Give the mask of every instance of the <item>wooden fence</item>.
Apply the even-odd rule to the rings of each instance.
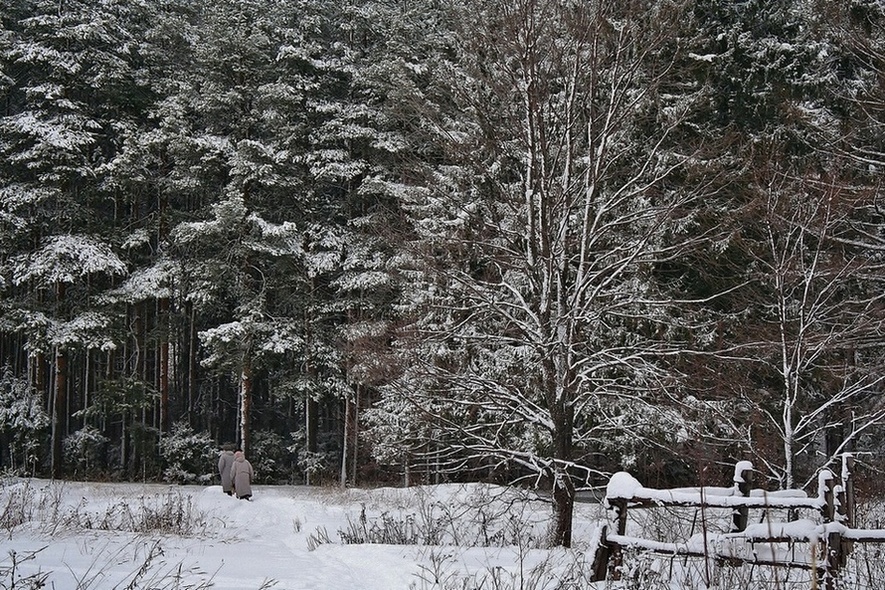
[[[839,572],[845,565],[855,543],[885,543],[885,529],[855,529],[855,502],[852,478],[853,457],[844,455],[841,472],[838,476],[828,469],[819,472],[817,496],[810,496],[802,490],[767,491],[752,488],[752,463],[745,461],[736,464],[732,486],[671,489],[644,488],[635,478],[624,472],[616,473],[607,485],[606,502],[614,514],[614,527],[603,527],[594,565],[593,580],[618,579],[625,547],[663,555],[694,557],[714,560],[719,564],[753,564],[814,570],[827,589],[833,589]],[[706,531],[682,542],[663,542],[627,535],[628,509],[656,507],[692,507],[704,514],[708,509],[731,509],[733,519],[728,533]],[[807,555],[797,556],[791,549],[797,543],[808,543],[811,548]],[[756,510],[765,513],[758,524],[750,524],[750,512]],[[788,515],[784,521],[770,520],[777,509]],[[812,517],[798,518],[800,511],[810,511]]]

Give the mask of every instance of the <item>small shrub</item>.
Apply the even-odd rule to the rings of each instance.
[[[0,528],[5,529],[10,539],[14,529],[32,520],[34,510],[33,493],[28,482],[7,483],[6,481],[0,481]]]
[[[416,576],[419,581],[411,586],[414,590],[470,590],[477,589],[500,590],[584,590],[592,588],[609,588],[623,590],[628,587],[620,584],[607,586],[591,583],[590,578],[592,556],[570,550],[547,551],[542,555],[529,556],[520,550],[514,555],[514,565],[507,567],[489,565],[474,572],[464,571],[461,558],[457,551],[450,549],[443,551],[434,548],[428,556],[428,565],[422,565]]]
[[[530,514],[536,512],[530,507],[538,499],[526,491],[477,485],[456,503],[433,499],[432,495],[417,490],[417,505],[402,507],[398,512],[386,510],[370,515],[364,503],[356,520],[348,519],[347,526],[337,532],[343,544],[371,543],[409,545],[466,545],[486,547],[502,547],[510,545],[523,545],[536,548],[547,545],[543,519],[534,522]]]
[[[35,521],[44,534],[53,535],[60,531],[105,530],[146,534],[158,533],[186,536],[204,533],[210,518],[197,507],[192,496],[171,490],[167,493],[140,497],[138,503],[125,501],[95,509],[91,508],[88,499],[82,497],[77,505],[65,507],[62,499],[65,484],[53,482],[42,488],[36,490],[28,480],[11,484],[0,482],[0,526],[11,535],[14,528]]]
[[[298,466],[307,481],[316,481],[324,479],[324,476],[328,476],[329,472],[328,457],[323,453],[314,453],[306,451],[300,451],[298,458]]]
[[[141,497],[141,504],[133,509],[130,505],[123,503],[109,509],[106,515],[111,516],[111,529],[142,533],[159,533],[186,536],[203,532],[207,523],[207,516],[195,507],[192,497],[171,492],[161,497]]]
[[[212,577],[197,567],[184,568],[182,563],[168,563],[164,558],[164,552],[158,540],[145,541],[140,539],[136,539],[125,545],[116,549],[108,547],[101,552],[101,559],[96,558],[84,571],[70,571],[77,590],[86,590],[100,586],[120,590],[207,590],[215,586]],[[117,573],[118,566],[131,560],[133,571],[123,574]],[[55,581],[50,581],[50,588],[56,588]],[[39,589],[45,586],[34,586]],[[49,581],[48,575],[45,581]],[[0,583],[0,589],[4,588]]]
[[[8,552],[8,559],[4,562],[0,562],[0,588],[4,589],[29,590],[35,590],[47,587],[47,581],[52,572],[38,572],[26,575],[21,573],[21,564],[28,561],[34,560],[37,554],[46,549],[46,546],[36,550],[20,553],[13,551]]]
[[[64,452],[66,460],[73,468],[76,475],[87,477],[91,476],[104,467],[104,459],[109,439],[101,434],[99,430],[91,426],[87,426],[64,438]]]
[[[443,524],[438,522],[419,523],[414,514],[408,514],[401,516],[395,516],[385,512],[370,520],[366,517],[365,506],[363,506],[358,519],[353,522],[349,517],[347,528],[338,531],[343,544],[362,544],[366,543],[379,544],[408,545],[435,545],[440,543]]]
[[[163,473],[164,480],[175,483],[205,483],[211,481],[214,477],[214,470],[217,460],[214,441],[205,433],[195,433],[188,424],[181,423],[175,423],[169,435],[162,439],[159,446],[161,455],[167,466]]]
[[[315,532],[309,535],[307,541],[307,547],[309,551],[313,551],[321,545],[332,543],[328,533],[324,527],[318,527]]]
[[[260,483],[284,483],[290,480],[289,458],[291,454],[283,437],[272,431],[263,430],[254,432],[250,447],[251,462],[256,468],[256,481]]]
[[[11,369],[7,366],[0,371],[0,434],[4,435],[8,445],[7,450],[0,455],[6,455],[9,464],[5,466],[15,473],[23,475],[33,475],[39,462],[43,437],[50,423],[48,415],[43,411],[41,396],[25,380],[15,377]]]
[[[208,520],[207,516],[196,508],[191,496],[171,492],[165,495],[149,497],[142,496],[139,503],[121,502],[99,510],[90,510],[87,499],[81,499],[79,504],[61,513],[53,524],[53,529],[82,530],[103,530],[149,534],[156,533],[186,536],[197,534],[205,530]]]
[[[316,452],[307,450],[307,438],[304,429],[290,433],[291,443],[286,449],[294,461],[296,468],[301,474],[305,482],[315,485],[325,482],[336,482],[338,477],[335,466],[340,458],[341,449],[339,448],[337,439],[328,435],[319,437]]]

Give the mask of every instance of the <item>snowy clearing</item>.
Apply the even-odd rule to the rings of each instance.
[[[57,482],[9,478],[0,480],[0,589],[109,590],[416,590],[723,590],[737,588],[808,590],[812,576],[808,570],[777,568],[757,564],[735,567],[674,555],[651,554],[635,548],[625,550],[622,581],[591,582],[591,567],[602,524],[611,520],[599,501],[576,504],[573,549],[543,549],[550,520],[550,505],[542,498],[525,490],[480,484],[421,486],[410,488],[346,489],[298,486],[255,486],[252,502],[225,496],[219,486],[186,486],[159,484]],[[663,507],[631,509],[628,534],[649,543],[675,543],[702,534],[705,538],[727,531],[732,509],[708,507],[706,512]],[[880,589],[885,578],[878,545],[857,544],[842,579],[854,590]],[[881,505],[862,507],[864,522],[881,518]],[[761,543],[754,545],[762,558],[775,547]]]
[[[5,480],[0,488],[0,501],[5,509],[0,529],[5,537],[0,558],[0,585],[29,588],[22,582],[44,574],[49,588],[66,589],[182,588],[320,590],[381,590],[443,588],[448,581],[472,579],[474,583],[495,578],[499,586],[532,575],[531,570],[542,564],[545,570],[571,568],[584,560],[580,539],[573,550],[543,550],[537,548],[548,523],[549,505],[517,491],[481,485],[449,485],[406,489],[348,490],[294,486],[256,486],[253,502],[241,501],[223,494],[220,487],[176,486],[157,484],[61,483],[42,480]],[[576,538],[591,541],[596,533],[600,507],[594,504],[580,506],[581,515],[576,520]],[[342,544],[342,532],[355,542],[361,535],[391,542]]]

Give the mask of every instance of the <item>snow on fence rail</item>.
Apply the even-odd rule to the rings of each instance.
[[[851,475],[854,459],[846,454],[839,478],[830,469],[819,472],[817,496],[809,496],[802,490],[769,491],[752,488],[752,464],[744,460],[735,466],[733,486],[663,489],[646,488],[625,471],[613,475],[607,487],[605,500],[616,516],[616,533],[603,528],[594,568],[594,580],[619,577],[623,548],[633,548],[658,554],[712,559],[721,564],[749,564],[815,569],[829,589],[834,587],[833,581],[845,563],[854,543],[862,542],[885,543],[885,529],[853,529],[855,500]],[[704,532],[682,542],[663,542],[626,535],[628,508],[666,507],[723,508],[732,510],[732,524],[728,533]],[[802,560],[789,548],[779,548],[778,543],[792,546],[796,543],[808,543],[812,550]],[[769,517],[758,524],[749,525],[749,513],[751,509],[767,511]],[[779,509],[787,511],[791,517],[785,522],[772,522],[770,512]],[[796,515],[800,509],[811,509],[817,518],[797,519]]]

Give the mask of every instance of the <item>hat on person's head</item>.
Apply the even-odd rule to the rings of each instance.
[[[235,453],[235,457],[237,458],[244,457],[244,455],[243,451],[239,450],[238,449]]]

